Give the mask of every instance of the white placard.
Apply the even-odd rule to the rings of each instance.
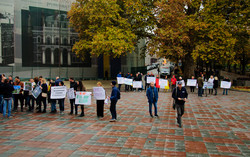
[[[124,84],[128,85],[132,85],[133,83],[133,79],[124,78]]]
[[[142,81],[133,81],[133,88],[142,88]]]
[[[213,89],[213,83],[209,82],[207,82],[207,88],[209,89]]]
[[[67,87],[65,86],[54,86],[56,87],[51,87],[51,99],[64,99],[66,96],[67,91]]]
[[[231,87],[231,82],[223,81],[221,81],[221,88],[228,89],[232,88]]]
[[[156,79],[156,77],[147,77],[147,83],[149,83],[153,82],[155,85]]]
[[[67,94],[68,99],[75,99],[75,95],[74,88],[69,88]]]
[[[117,83],[120,84],[124,84],[124,77],[117,77]]]
[[[197,84],[197,80],[195,79],[188,79],[187,82],[187,86],[191,86],[195,87]]]
[[[93,91],[94,97],[96,100],[105,100],[105,91],[103,87],[93,87]]]
[[[203,89],[206,89],[207,87],[208,82],[204,82],[203,85]]]
[[[75,104],[80,105],[91,105],[91,92],[87,92],[81,91],[80,92],[76,92],[76,95]]]
[[[185,87],[185,83],[184,80],[181,80],[181,81],[177,81],[176,86],[178,85],[178,82],[181,82],[182,83],[182,87]]]
[[[166,86],[169,86],[168,80],[163,79],[159,79],[159,82],[160,88],[165,89]]]

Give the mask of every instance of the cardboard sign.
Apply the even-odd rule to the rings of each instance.
[[[185,87],[185,83],[184,80],[181,80],[181,81],[177,81],[176,86],[178,85],[178,82],[181,82],[182,83],[182,87]]]
[[[91,105],[91,92],[86,92],[82,91],[80,92],[76,92],[76,95],[75,104],[80,105]]]
[[[13,86],[14,90],[12,93],[13,94],[20,94],[21,86],[17,85],[16,87],[15,85]]]
[[[103,87],[93,87],[93,91],[94,97],[96,100],[105,100],[105,91]]]
[[[133,79],[124,78],[124,84],[129,85],[133,85]]]
[[[133,88],[142,88],[142,81],[133,81]]]
[[[169,89],[169,84],[168,80],[163,79],[159,79],[159,84],[161,89]]]
[[[32,83],[30,82],[24,82],[24,91],[32,91]]]
[[[75,99],[75,97],[74,88],[69,88],[67,94],[68,99]]]
[[[32,91],[32,95],[33,95],[36,100],[37,98],[42,92],[42,88],[41,90],[40,86],[36,86],[34,90]]]
[[[51,87],[51,99],[64,99],[66,96],[67,91],[67,87],[65,86],[54,86],[56,87]]]
[[[221,88],[228,89],[232,88],[231,87],[231,82],[223,81],[221,81]]]
[[[155,85],[156,79],[156,77],[147,77],[147,83],[151,84],[149,83],[153,82]]]
[[[117,77],[117,83],[120,84],[124,84],[124,77]]]
[[[188,79],[187,82],[187,86],[189,86],[196,87],[197,83],[197,80],[195,79]]]

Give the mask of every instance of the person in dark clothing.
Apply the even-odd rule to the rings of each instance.
[[[17,86],[21,86],[21,89],[19,93],[18,94],[14,94],[14,111],[18,112],[17,111],[18,105],[18,99],[20,101],[21,107],[21,112],[23,112],[23,105],[24,105],[23,101],[23,97],[22,93],[24,85],[23,82],[22,83],[17,75],[15,78],[15,80],[14,85]]]
[[[62,81],[59,77],[56,77],[55,85],[58,86],[59,86],[59,82],[63,82]]]
[[[106,69],[105,73],[105,77],[107,81],[108,79],[108,71]]]
[[[158,117],[157,108],[158,95],[158,91],[156,87],[154,86],[154,82],[152,82],[151,81],[150,86],[147,90],[146,95],[148,99],[149,107],[149,112],[151,117],[153,118],[152,111],[152,103],[154,106],[155,116]]]
[[[125,78],[131,79],[130,73],[128,72],[125,76]],[[129,91],[129,85],[125,85],[125,92],[128,91]]]
[[[47,102],[47,97],[48,87],[45,79],[43,77],[41,80],[41,87],[42,91],[41,95],[42,93],[41,98],[41,102],[43,102],[44,108],[42,112],[45,113],[46,113],[47,104],[46,100]],[[41,110],[41,104],[39,110],[40,112]]]
[[[86,89],[82,82],[83,81],[78,81],[77,83],[78,87],[77,85],[77,91],[86,91]],[[84,105],[80,105],[81,107],[81,114],[77,117],[81,117],[85,116],[84,111]],[[74,104],[76,105],[76,110],[77,108],[76,113],[78,109],[78,104]]]
[[[138,73],[137,73],[133,81],[142,81],[139,79],[141,79]],[[138,88],[138,91],[141,91],[141,88]],[[134,88],[134,91],[136,91],[136,88]]]
[[[120,71],[118,75],[117,73],[117,77],[122,77],[122,73]],[[119,92],[122,84],[119,84],[118,86]]]
[[[34,96],[34,100],[35,98],[37,108],[35,109],[38,109],[37,113],[41,113],[41,110],[39,110],[41,107],[41,100],[42,100],[41,96],[42,98],[41,93],[36,99]],[[34,90],[37,86],[40,87],[41,85],[41,83],[38,77],[35,77],[34,80],[34,84],[33,88]]]
[[[228,89],[225,89],[224,87],[223,91],[223,95],[226,95],[224,94],[228,95]],[[223,81],[230,82],[230,80],[227,76],[224,80],[223,78]]]
[[[219,85],[219,81],[217,76],[215,76],[214,79],[213,84],[213,88],[215,92],[214,96],[215,95],[217,95],[217,89]]]
[[[3,88],[4,82],[6,78],[4,77],[2,77],[0,81],[0,113],[4,112],[3,111],[3,97],[4,89]]]
[[[116,81],[113,81],[111,82],[112,90],[110,98],[111,101],[110,110],[112,117],[113,118],[109,121],[111,122],[115,122],[117,119],[116,106],[117,102],[120,98],[120,93],[119,89],[117,89],[116,85]]]
[[[64,106],[65,98],[61,98],[63,99],[58,99],[60,111],[60,114],[63,115],[64,113]],[[64,86],[64,82],[62,80],[60,83],[59,81],[59,86]]]
[[[131,72],[130,77],[130,79],[134,80],[133,74]],[[133,91],[133,86],[131,84],[130,89],[130,91]]]
[[[75,104],[75,99],[70,99],[71,110],[70,114],[73,114],[73,110],[75,106],[75,115],[79,114],[77,112],[77,106]],[[75,82],[74,78],[71,77],[69,80],[70,82],[70,88],[73,88],[74,90],[75,93],[77,89],[77,82]]]
[[[151,76],[149,74],[148,72],[147,75],[146,74],[144,78],[145,84],[145,92],[146,90],[149,86],[149,84],[147,82],[147,77]]]
[[[182,88],[182,83],[180,82],[177,83],[178,86],[173,90],[172,97],[175,101],[175,106],[177,110],[177,124],[178,122],[180,129],[182,124],[181,120],[182,115],[183,117],[184,111],[184,106],[186,101],[188,97],[188,94],[185,88],[183,86]]]
[[[13,85],[9,84],[9,82],[6,78],[4,81],[3,87],[2,85],[4,91],[3,94],[4,103],[3,108],[3,116],[5,119],[6,113],[6,109],[8,106],[8,113],[7,117],[9,118],[11,115],[12,99],[12,93],[14,90]]]
[[[57,112],[56,107],[56,99],[50,99],[51,107],[51,112],[49,113],[56,113]],[[49,88],[48,92],[49,91],[48,93],[50,96],[51,92],[51,88],[55,86],[56,86],[54,80],[50,80],[50,84]]]

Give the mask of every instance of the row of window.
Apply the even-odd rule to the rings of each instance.
[[[36,37],[38,38],[33,38],[33,42],[36,43],[43,43],[41,39],[41,37]],[[51,37],[47,37],[46,40],[45,44],[49,45],[53,44],[52,41]],[[65,38],[63,39],[63,43],[60,44],[64,45],[68,45],[68,40],[69,39]],[[54,43],[55,45],[59,45],[59,39],[60,38],[56,37]],[[70,45],[74,45],[76,41],[76,39],[70,39]]]

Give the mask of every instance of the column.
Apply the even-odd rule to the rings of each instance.
[[[46,60],[45,54],[45,50],[42,50],[42,64],[45,64],[46,62],[46,61],[45,58]]]
[[[54,49],[51,53],[51,64],[54,65]]]
[[[59,65],[63,65],[63,54],[61,49],[60,55],[60,59],[61,63],[60,61],[61,64]]]
[[[71,55],[69,50],[68,53],[68,65],[71,65]]]

